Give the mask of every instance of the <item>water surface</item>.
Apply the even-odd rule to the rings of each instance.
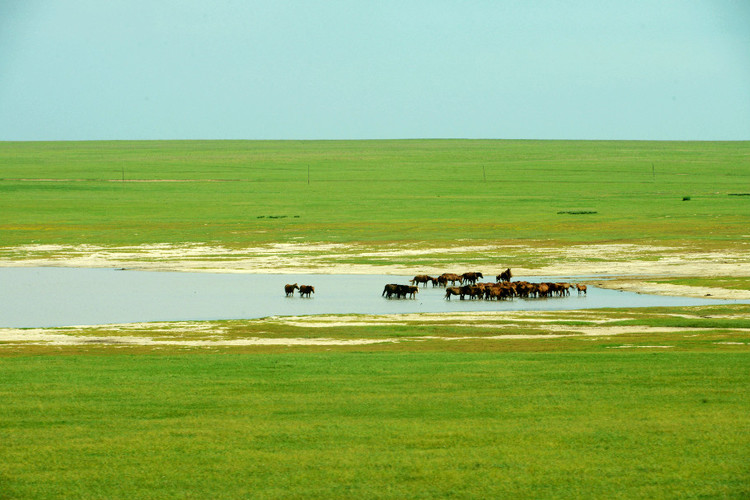
[[[578,296],[575,291],[567,298],[527,299],[496,301],[444,300],[444,288],[421,287],[416,299],[387,299],[380,297],[386,283],[408,284],[409,276],[375,275],[315,275],[231,274],[131,271],[108,269],[62,268],[0,268],[0,327],[25,328],[163,321],[235,319],[321,314],[369,314],[523,310],[555,310],[612,307],[684,306],[722,303],[749,303],[740,301],[648,295],[589,287],[588,296]],[[285,296],[284,284],[295,283],[314,285],[315,293],[311,299]],[[564,281],[560,278],[533,277],[527,281]]]

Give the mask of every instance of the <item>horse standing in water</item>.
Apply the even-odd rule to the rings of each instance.
[[[431,282],[434,287],[437,283],[437,279],[432,277],[428,275],[416,275],[411,281],[410,279],[410,283],[417,285],[421,283],[425,286],[426,286],[428,282]]]
[[[295,284],[286,284],[284,288],[287,297],[291,295],[293,296],[295,290],[300,288],[299,287],[296,282]]]
[[[510,267],[503,272],[496,276],[496,281],[499,282],[510,282],[512,275]]]
[[[299,288],[299,292],[301,297],[307,297],[309,298],[314,291],[314,287],[309,285],[301,285]]]

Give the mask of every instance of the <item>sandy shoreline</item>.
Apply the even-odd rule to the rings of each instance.
[[[514,311],[508,312],[403,314],[379,315],[274,317],[249,321],[262,328],[246,336],[236,337],[231,327],[220,322],[170,322],[134,323],[48,328],[0,328],[0,347],[45,346],[76,346],[95,345],[115,347],[149,346],[154,347],[229,347],[252,346],[358,346],[378,344],[393,344],[432,341],[458,342],[476,340],[500,342],[521,340],[538,341],[554,339],[607,340],[623,336],[664,334],[694,337],[715,331],[717,327],[684,327],[635,325],[623,326],[607,324],[628,319],[628,315],[602,317],[595,312],[585,311],[570,311],[550,312],[540,317],[537,311]],[[313,329],[346,326],[350,328],[395,325],[423,324],[436,321],[445,326],[477,328],[477,335],[429,335],[344,338],[334,338],[323,336],[288,337],[266,336],[265,327],[272,325],[284,325],[292,328]],[[722,343],[746,346],[750,328],[726,327],[721,329],[733,339]],[[610,348],[668,348],[673,346],[624,344]],[[685,316],[691,319],[711,319],[711,316]],[[575,319],[588,325],[576,325],[568,322]],[[747,319],[747,315],[740,315],[737,319]],[[715,316],[720,319],[732,316]]]
[[[104,247],[89,245],[33,245],[0,248],[0,267],[60,267],[121,268],[135,270],[230,273],[283,274],[385,274],[393,275],[436,274],[479,269],[486,273],[489,280],[495,279],[488,273],[498,273],[511,266],[515,276],[575,277],[576,281],[594,284],[601,287],[651,294],[750,300],[750,290],[737,290],[715,287],[697,287],[652,282],[661,278],[729,276],[750,277],[750,252],[685,252],[666,247],[626,244],[570,245],[563,252],[557,247],[510,245],[485,245],[414,248],[404,248],[391,246],[369,247],[361,245],[315,243],[287,243],[237,249],[205,244],[163,244],[122,247]],[[546,263],[533,268],[513,265],[513,255],[536,258]],[[410,265],[398,262],[407,258],[446,263],[440,266]],[[503,254],[502,262],[494,256]]]

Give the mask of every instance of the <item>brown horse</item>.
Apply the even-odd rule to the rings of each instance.
[[[385,296],[386,298],[390,299],[392,295],[396,294],[398,298],[398,287],[401,285],[395,284],[386,284],[381,295],[381,296]]]
[[[578,295],[580,295],[582,293],[585,295],[587,295],[587,285],[578,284],[576,285],[575,285],[578,291]]]
[[[410,283],[414,284],[418,284],[423,283],[425,287],[426,286],[428,282],[432,282],[434,286],[435,282],[435,279],[428,275],[416,275],[411,281],[410,279]]]
[[[314,293],[314,288],[313,286],[305,285],[301,285],[299,288],[299,292],[301,297],[305,297],[305,296],[309,298],[311,295],[311,293]]]
[[[299,289],[299,287],[296,282],[295,284],[291,285],[290,284],[286,284],[284,288],[287,297],[291,295],[293,296],[295,289]]]
[[[413,286],[397,284],[386,284],[381,295],[389,299],[394,295],[398,298],[405,298],[408,294],[411,298],[415,298],[415,294],[419,292],[419,286]]]
[[[398,285],[397,293],[399,298],[404,297],[405,299],[408,294],[412,299],[415,298],[415,294],[419,292],[418,286]]]
[[[480,272],[466,272],[461,275],[462,279],[463,277],[462,283],[466,283],[475,284],[480,278],[484,278],[482,273]]]
[[[504,271],[498,275],[496,277],[496,281],[499,282],[503,281],[504,282],[510,282],[512,276],[511,269],[509,268]]]
[[[550,291],[549,285],[545,283],[539,283],[535,285],[534,289],[537,297],[547,297]]]
[[[454,285],[456,281],[460,283],[462,283],[463,278],[459,275],[452,273],[443,273],[439,278],[443,278],[444,281],[446,285],[449,280],[453,286]]]
[[[462,298],[461,292],[461,288],[459,287],[448,287],[446,288],[446,292],[445,299],[449,300],[452,295],[458,296]]]
[[[500,300],[513,297],[515,293],[515,287],[509,283],[501,283],[499,284],[492,284],[489,286],[485,287],[485,299],[490,300],[495,299]]]

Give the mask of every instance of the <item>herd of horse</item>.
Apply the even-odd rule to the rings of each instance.
[[[386,284],[381,295],[387,299],[396,298],[409,298],[414,299],[419,291],[419,285],[427,286],[429,282],[434,287],[446,287],[445,299],[450,300],[452,296],[457,296],[461,300],[465,299],[504,300],[516,297],[528,298],[564,297],[570,295],[571,289],[576,289],[579,295],[587,293],[587,286],[583,284],[575,284],[564,282],[552,282],[532,283],[525,281],[511,282],[512,273],[509,268],[496,276],[496,282],[480,282],[484,277],[481,272],[467,272],[462,274],[444,273],[437,277],[426,275],[416,275],[410,281],[411,285],[395,284]],[[295,290],[298,290],[301,297],[310,297],[314,292],[314,287],[309,285],[299,285],[295,284],[285,284],[285,292],[287,297],[294,295]]]
[[[553,282],[531,283],[524,281],[516,282],[480,283],[455,287],[447,287],[445,298],[450,300],[451,296],[457,296],[463,301],[467,296],[471,299],[500,300],[511,299],[515,297],[524,298],[564,297],[570,295],[570,290],[574,288],[578,290],[578,294],[586,294],[587,290],[586,285],[563,282]]]
[[[569,297],[571,289],[576,289],[579,295],[587,293],[587,286],[583,284],[573,284],[565,282],[556,283],[552,282],[532,283],[525,281],[511,282],[512,274],[511,269],[509,268],[496,276],[496,282],[478,282],[485,277],[481,272],[467,272],[462,274],[444,273],[437,277],[426,275],[417,275],[409,281],[413,286],[389,284],[385,288],[382,295],[390,298],[395,295],[399,298],[406,297],[407,290],[411,299],[418,290],[419,283],[426,287],[429,282],[433,287],[446,286],[445,298],[450,300],[452,296],[457,296],[461,301],[468,297],[472,299],[499,300],[511,299],[515,297],[524,298]],[[455,287],[457,281],[460,286]],[[449,281],[452,286],[447,286]]]

